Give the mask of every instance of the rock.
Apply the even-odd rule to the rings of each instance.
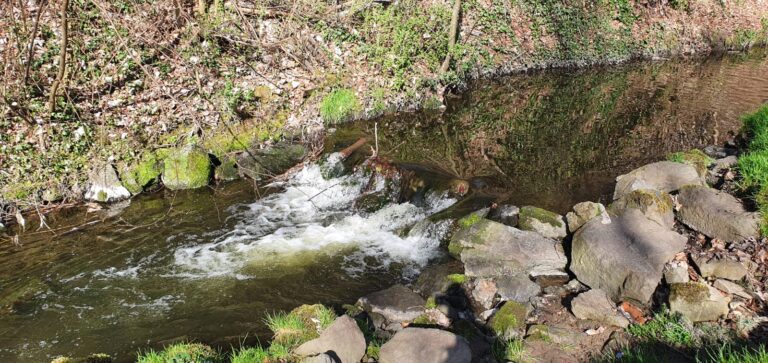
[[[449,251],[464,263],[465,274],[470,277],[521,276],[528,276],[531,270],[545,268],[558,269],[564,271],[567,260],[564,254],[561,242],[544,237],[537,233],[528,231],[524,231],[485,219],[479,219],[476,223],[466,226],[462,226],[452,237],[448,247]]]
[[[281,174],[301,161],[304,157],[307,150],[305,146],[298,144],[281,143],[265,149],[248,151],[240,154],[237,159],[238,171],[242,176],[250,178],[254,180],[263,180],[273,175],[277,175]]]
[[[637,209],[629,209],[619,216],[612,217],[612,223],[604,224],[598,219],[593,219],[580,229],[573,236],[571,269],[579,280],[594,289],[603,289],[613,301],[619,301],[629,297],[643,303],[648,302],[661,279],[664,265],[683,249],[687,241],[686,237],[667,229],[647,218]]]
[[[520,209],[519,207],[507,204],[505,204],[491,210],[488,219],[497,222],[501,223],[508,226],[513,227],[517,226],[519,219]]]
[[[502,276],[497,279],[496,284],[498,291],[498,293],[502,301],[509,301],[509,300],[521,303],[527,303],[531,297],[538,295],[541,291],[541,287],[526,276],[518,275],[514,276]]]
[[[492,280],[487,278],[480,278],[475,281],[474,286],[470,294],[473,305],[479,312],[490,309],[494,305],[494,301],[497,291],[496,283]]]
[[[122,185],[115,170],[111,164],[100,164],[93,168],[89,175],[88,188],[85,194],[85,199],[100,202],[110,202],[122,200],[130,197],[131,193]]]
[[[675,262],[668,263],[664,272],[664,277],[667,284],[678,283],[684,283],[689,282],[690,279],[688,271],[688,264],[684,262]]]
[[[339,362],[328,354],[323,353],[318,355],[303,358],[300,362],[303,363],[337,363]]]
[[[621,215],[626,209],[639,209],[649,219],[669,229],[673,228],[675,222],[674,217],[674,206],[672,198],[668,193],[652,190],[637,189],[626,194],[621,198],[612,203],[609,208],[612,213],[616,215]]]
[[[688,151],[674,153],[669,156],[671,161],[685,164],[693,166],[696,170],[700,176],[705,176],[708,168],[714,160],[702,151],[698,149],[693,149]]]
[[[163,184],[168,188],[172,190],[191,189],[203,187],[208,185],[211,175],[211,165],[209,155],[198,149],[191,147],[172,150],[164,161],[162,177]]]
[[[616,200],[635,190],[642,189],[656,190],[667,193],[675,191],[686,185],[706,185],[703,177],[699,175],[695,167],[685,164],[668,161],[662,161],[643,166],[628,173],[617,177],[617,184],[614,193],[613,199]]]
[[[379,355],[379,363],[469,363],[472,358],[470,347],[465,339],[450,332],[436,329],[416,328],[406,328],[394,335],[392,339],[382,346]]]
[[[238,179],[239,175],[237,167],[236,160],[234,157],[225,155],[220,160],[221,164],[216,167],[214,172],[214,176],[216,180],[223,181],[230,181]]]
[[[552,212],[539,208],[531,206],[525,206],[520,209],[519,216],[519,229],[527,231],[534,231],[546,237],[556,239],[561,239],[567,236],[566,225],[562,216]]]
[[[541,267],[537,267],[530,271],[529,276],[535,282],[540,286],[545,288],[551,286],[555,286],[562,285],[568,282],[570,278],[569,274],[562,270],[558,269],[554,269],[547,267],[543,266]]]
[[[567,213],[566,218],[569,232],[573,233],[591,219],[601,215],[605,217],[610,218],[607,214],[605,207],[601,203],[587,202],[582,202],[577,204],[573,207],[573,211]]]
[[[692,322],[709,321],[714,321],[727,314],[729,310],[728,305],[731,299],[724,296],[716,289],[706,284],[693,282],[686,283],[678,283],[670,285],[669,306],[671,311],[680,313]]]
[[[131,165],[125,164],[119,165],[119,170],[122,182],[127,189],[133,194],[141,193],[145,188],[159,181],[162,170],[154,152],[148,152],[143,154],[139,161]]]
[[[43,190],[41,197],[43,201],[51,203],[59,201],[63,199],[63,195],[62,194],[61,189],[58,185],[52,184],[54,185],[50,185]]]
[[[720,172],[725,170],[734,168],[738,163],[738,159],[735,155],[732,155],[717,159],[713,162],[713,171]]]
[[[414,284],[414,289],[425,298],[446,292],[449,288],[455,284],[449,276],[463,273],[463,266],[460,261],[452,260],[451,261],[427,267],[423,270]]]
[[[748,271],[746,267],[740,262],[726,258],[722,258],[716,257],[710,258],[706,256],[697,255],[691,257],[702,276],[707,277],[714,277],[737,281],[742,279],[747,275]]]
[[[451,323],[450,318],[444,313],[438,309],[432,308],[433,309],[428,309],[421,315],[412,321],[411,325],[436,325],[444,328],[448,328]]]
[[[384,290],[372,293],[359,299],[357,303],[360,306],[367,312],[381,315],[390,323],[398,323],[411,321],[424,313],[426,301],[419,295],[402,285],[398,284]]]
[[[579,340],[581,337],[581,332],[575,331],[564,327],[556,326],[549,326],[542,324],[534,324],[529,326],[527,330],[525,339],[528,341],[537,340],[549,343],[553,343],[560,347],[572,347],[577,345]]]
[[[332,352],[332,356],[337,357],[340,363],[348,363],[359,362],[365,354],[366,350],[366,341],[355,320],[346,315],[342,315],[323,331],[318,338],[305,342],[295,349],[294,353],[300,356],[314,356],[319,354]]]
[[[513,339],[520,336],[526,324],[526,318],[530,311],[529,305],[520,303],[513,301],[506,301],[491,317],[488,323],[490,328],[500,337],[506,340]]]
[[[739,200],[726,192],[703,186],[689,186],[681,189],[677,199],[680,206],[678,213],[678,218],[689,227],[712,238],[717,238],[722,240],[739,242],[747,238],[759,236],[759,229],[761,218],[759,213],[747,211]]]
[[[618,312],[615,305],[604,291],[598,289],[594,289],[580,294],[573,299],[571,303],[571,310],[576,318],[596,321],[603,324],[625,328],[629,326],[629,320]]]
[[[737,155],[738,151],[737,149],[730,147],[724,147],[713,145],[707,145],[702,151],[709,157],[717,159]]]
[[[722,291],[732,295],[738,296],[747,300],[753,299],[750,293],[746,291],[743,287],[737,284],[727,280],[722,279],[718,279],[713,283],[714,287]]]

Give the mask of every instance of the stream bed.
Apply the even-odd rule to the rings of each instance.
[[[386,189],[385,181],[370,179],[360,167],[332,176],[324,169],[329,163],[308,165],[286,181],[258,189],[245,180],[229,183],[214,188],[180,192],[162,191],[94,211],[79,207],[48,215],[50,230],[33,226],[0,234],[0,362],[47,362],[59,355],[83,356],[100,351],[117,357],[119,362],[132,362],[137,351],[183,340],[201,341],[223,349],[270,339],[263,321],[265,313],[291,309],[304,303],[321,303],[339,308],[361,296],[399,282],[410,282],[425,266],[448,257],[440,246],[451,222],[427,218],[447,209],[466,212],[497,202],[539,206],[563,213],[576,203],[587,200],[608,202],[615,177],[640,165],[663,159],[671,152],[729,142],[740,128],[739,116],[768,101],[768,52],[759,50],[744,54],[574,70],[543,71],[480,82],[465,94],[449,100],[447,112],[400,113],[372,121],[340,125],[326,139],[326,160],[333,160],[336,152],[363,136],[373,141],[376,122],[380,154],[427,183],[417,195],[363,212],[356,203],[363,189]],[[449,192],[452,180],[468,180],[470,193],[461,198]],[[354,159],[365,158],[367,146]]]

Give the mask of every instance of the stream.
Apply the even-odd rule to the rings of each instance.
[[[750,53],[576,70],[548,70],[475,83],[469,92],[449,100],[446,112],[399,113],[372,121],[341,125],[327,135],[325,162],[308,165],[285,181],[258,188],[243,180],[198,190],[175,192],[164,190],[98,209],[72,208],[47,216],[50,230],[34,225],[0,234],[0,362],[47,362],[59,355],[83,356],[99,352],[111,354],[120,362],[131,362],[139,349],[160,348],[165,344],[185,340],[205,342],[223,350],[270,339],[263,320],[265,313],[291,309],[301,304],[321,303],[338,308],[355,302],[358,297],[400,282],[411,282],[425,266],[449,258],[440,244],[449,230],[450,220],[428,216],[453,217],[496,202],[539,206],[564,214],[573,204],[587,200],[609,202],[615,177],[645,163],[664,159],[667,153],[729,142],[741,126],[739,116],[768,101],[768,51],[756,50]],[[338,160],[337,152],[363,136],[373,141],[376,122],[380,154],[420,182],[417,193],[365,210],[356,203],[364,190],[385,191],[388,183],[356,166],[370,150],[367,145],[345,163],[345,173],[328,173],[326,168]],[[459,179],[469,181],[469,193],[462,197],[451,193],[451,182]]]

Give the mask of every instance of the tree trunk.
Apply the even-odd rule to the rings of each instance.
[[[62,0],[61,11],[61,37],[60,48],[59,67],[57,76],[51,88],[49,98],[49,105],[48,110],[50,116],[54,113],[56,106],[56,98],[58,89],[65,80],[66,64],[68,41],[68,27],[67,12],[69,0]]]
[[[450,66],[451,56],[455,46],[458,33],[459,22],[461,7],[461,0],[455,0],[454,4],[449,32],[448,37],[448,52],[441,67],[441,73],[444,73],[448,71]]]

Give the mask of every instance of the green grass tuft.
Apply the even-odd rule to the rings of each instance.
[[[743,125],[742,130],[744,134],[750,141],[748,146],[749,152],[739,158],[738,164],[739,170],[742,176],[742,187],[755,191],[755,198],[759,209],[764,219],[761,228],[762,235],[768,235],[768,140],[768,104],[765,104],[755,112],[742,117]]]
[[[320,112],[321,116],[326,123],[334,124],[349,120],[357,112],[361,109],[360,101],[353,91],[348,89],[337,89],[332,92],[322,100],[320,107]]]
[[[223,361],[218,352],[209,346],[197,343],[177,343],[165,347],[162,351],[158,352],[151,350],[138,354],[137,363],[218,363]]]
[[[265,318],[265,322],[270,330],[273,332],[273,345],[279,345],[283,344],[291,346],[299,345],[304,341],[307,334],[308,328],[304,321],[298,316],[293,314],[288,314],[281,312],[271,314],[267,314]]]
[[[768,351],[765,345],[761,345],[755,348],[743,347],[741,349],[735,348],[730,345],[724,344],[715,350],[709,350],[706,357],[697,359],[697,362],[737,363],[763,363],[768,362]]]
[[[649,341],[658,341],[676,347],[691,347],[694,343],[694,334],[688,326],[684,322],[682,316],[678,313],[671,313],[665,307],[662,311],[655,315],[652,320],[642,325],[636,324],[630,326],[627,330],[630,334],[642,340]]]
[[[248,348],[241,348],[237,351],[233,353],[230,363],[261,363],[268,362],[270,358],[269,352],[261,347],[252,347]]]

